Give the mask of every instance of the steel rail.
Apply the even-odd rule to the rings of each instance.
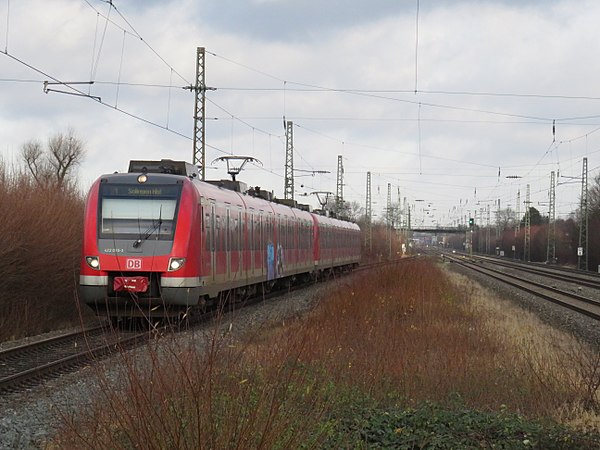
[[[527,292],[578,312],[594,319],[600,320],[600,302],[595,300],[529,280],[489,268],[483,268],[473,263],[451,257],[449,259],[454,262],[471,270],[478,272],[507,284],[518,288]]]
[[[147,340],[148,332],[138,333],[133,336],[121,337],[93,347],[56,359],[44,363],[44,364],[29,368],[0,378],[0,393],[17,390],[23,386],[32,386],[63,372],[68,371],[81,366],[91,360],[105,356],[116,352],[131,345],[136,342],[140,342],[140,338]]]

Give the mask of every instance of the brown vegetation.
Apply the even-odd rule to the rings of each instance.
[[[0,320],[0,341],[44,332],[72,323],[77,316],[75,297],[77,282],[83,214],[83,201],[80,194],[73,188],[48,185],[42,188],[29,176],[17,170],[11,170],[0,163],[0,208],[2,215],[0,230]]]
[[[66,448],[276,448],[318,447],[335,436],[335,446],[353,447],[335,432],[340,423],[354,423],[366,407],[412,407],[425,400],[492,411],[513,410],[533,417],[573,419],[574,411],[598,411],[598,392],[590,392],[586,376],[597,377],[597,372],[577,372],[573,360],[566,364],[565,352],[546,336],[533,340],[534,326],[526,334],[520,331],[521,323],[489,315],[493,307],[476,299],[488,293],[478,291],[465,281],[455,284],[437,265],[419,259],[344,280],[305,317],[264,326],[261,331],[232,342],[217,325],[200,352],[194,343],[177,339],[164,343],[160,351],[152,345],[143,350],[144,362],[136,363],[132,356],[123,355],[124,378],[117,386],[101,376],[99,395],[85,414],[67,420],[56,445]]]

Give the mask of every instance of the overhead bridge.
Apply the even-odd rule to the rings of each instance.
[[[441,234],[448,234],[465,233],[468,229],[465,227],[419,227],[415,228],[411,228],[412,233],[420,232],[418,233]]]

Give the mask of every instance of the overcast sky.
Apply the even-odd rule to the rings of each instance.
[[[22,144],[31,139],[47,140],[50,135],[72,128],[86,144],[87,155],[79,173],[83,190],[100,174],[126,170],[129,159],[192,159],[194,95],[184,88],[195,81],[196,47],[206,47],[206,84],[213,89],[207,93],[206,123],[207,163],[226,154],[247,155],[262,161],[262,167],[249,165],[238,179],[268,189],[283,198],[285,151],[284,118],[294,123],[294,168],[331,172],[312,176],[299,170],[295,179],[296,200],[318,206],[312,191],[336,191],[337,155],[344,156],[344,199],[365,205],[367,170],[372,172],[373,211],[382,218],[390,182],[393,202],[405,197],[413,210],[412,225],[455,224],[490,206],[492,222],[497,207],[515,209],[519,190],[522,213],[528,184],[532,205],[547,215],[551,171],[557,172],[557,215],[564,218],[578,207],[583,156],[588,158],[590,182],[600,169],[600,1],[561,1],[305,0],[220,0],[138,1],[113,0],[114,7],[101,0],[0,0],[0,153],[5,160],[15,161]],[[71,85],[86,94],[101,98],[102,104],[92,98],[43,91],[44,80],[70,82],[94,81],[93,85]],[[207,170],[207,178],[227,178],[224,163],[216,163]],[[69,91],[67,86],[49,86],[53,89]]]

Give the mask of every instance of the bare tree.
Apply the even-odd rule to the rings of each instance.
[[[34,179],[38,185],[47,187],[53,185],[57,187],[62,187],[72,179],[74,170],[83,161],[85,154],[84,142],[74,134],[73,130],[69,129],[66,133],[58,133],[49,138],[46,150],[38,140],[31,140],[25,143],[21,148],[21,156]]]
[[[503,230],[509,229],[515,225],[515,213],[511,208],[500,209],[497,218],[497,225],[499,225],[500,229]]]
[[[350,202],[346,202],[346,216],[350,219],[354,221],[358,221],[365,213],[365,208],[361,206],[359,202],[354,201]]]
[[[600,174],[597,174],[593,179],[589,186],[588,193],[588,211],[590,217],[600,217]]]

